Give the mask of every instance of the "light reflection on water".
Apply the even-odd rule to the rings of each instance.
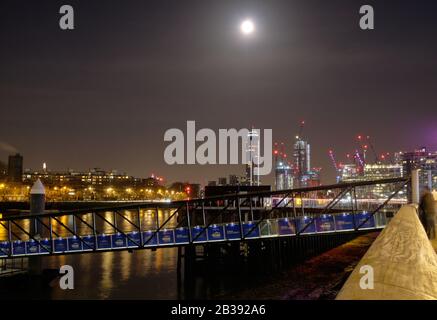
[[[50,298],[59,299],[177,299],[177,248],[165,248],[154,251],[149,249],[129,251],[105,252],[41,257],[42,268],[58,269],[63,265],[71,265],[74,270],[74,290],[61,290],[57,284],[51,289]],[[141,210],[140,215],[143,230],[156,229],[156,217],[155,210]],[[97,217],[96,225],[99,233],[114,233],[114,228]],[[117,227],[124,231],[132,231],[136,228],[123,219],[117,217]],[[53,230],[63,237],[72,235],[65,228],[53,221]],[[77,220],[77,232],[82,235],[93,233],[89,227]],[[158,217],[161,224],[173,212],[170,210],[158,210]],[[64,216],[59,218],[61,222],[73,229],[73,222],[71,217]],[[137,224],[137,211],[126,212],[126,217]],[[17,227],[13,227],[12,231],[26,241],[27,237]],[[29,232],[31,224],[28,220],[23,220],[19,225]],[[0,240],[7,239],[8,231],[0,226]],[[114,223],[113,215],[110,211],[101,215],[110,222]],[[92,217],[90,214],[81,217],[92,226]],[[176,219],[171,219],[165,227],[176,227]],[[49,237],[48,230],[43,230],[43,237]],[[48,218],[44,222],[48,224]]]
[[[157,228],[157,216],[155,210],[141,210],[140,215],[141,225],[143,230],[152,230]],[[100,213],[103,218],[107,220],[112,224],[116,224],[119,229],[125,232],[136,231],[135,227],[127,221],[117,215],[115,223],[114,222],[114,216],[112,212],[103,212],[105,213]],[[117,231],[109,224],[96,215],[96,226],[99,233],[116,233]],[[71,236],[71,233],[59,223],[52,219],[52,226],[55,237],[57,235],[64,237]],[[92,230],[85,224],[76,219],[77,234],[84,235],[92,234]],[[173,210],[164,210],[158,209],[158,215],[159,223],[162,224],[173,212]],[[135,224],[138,224],[138,216],[136,211],[132,211],[124,210],[124,216]],[[64,224],[73,230],[73,220],[72,216],[62,216],[57,218]],[[27,240],[28,236],[18,227],[12,224],[12,232],[23,240]],[[20,227],[29,232],[34,223],[27,219],[25,220],[18,220]],[[0,240],[8,240],[8,230],[0,225]],[[80,215],[81,217],[87,224],[92,225],[93,223],[91,214]],[[172,218],[166,225],[165,227],[170,228],[176,226],[176,219]],[[47,227],[41,226],[42,230],[42,237],[49,237],[49,231]],[[45,225],[49,226],[49,218],[43,218],[42,220]],[[15,236],[13,240],[17,240]]]
[[[177,256],[177,248],[166,248],[155,251],[147,250],[137,250],[132,253],[125,251],[115,252],[93,253],[77,255],[43,257],[42,267],[57,269],[64,264],[71,265],[74,270],[75,290],[61,290],[57,285],[53,287],[50,298],[57,299],[177,299],[177,276],[176,272]]]

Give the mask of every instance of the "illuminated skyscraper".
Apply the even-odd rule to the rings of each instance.
[[[302,139],[298,136],[296,136],[296,140],[293,147],[293,153],[294,173],[295,187],[306,187],[307,185],[306,181],[310,180],[306,177],[310,174],[311,170],[310,144]]]
[[[259,162],[260,152],[260,138],[258,130],[252,129],[248,134],[247,144],[246,149],[246,178],[249,185],[253,185],[258,186],[260,185],[260,177],[258,173]]]
[[[282,159],[276,162],[275,169],[275,186],[276,190],[281,190],[292,189],[293,187],[293,180],[292,169],[290,165]]]

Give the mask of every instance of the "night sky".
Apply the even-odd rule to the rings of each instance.
[[[195,120],[198,128],[272,128],[275,141],[285,141],[291,154],[291,144],[299,129],[299,121],[305,119],[304,137],[312,144],[313,166],[323,167],[323,182],[333,182],[334,171],[327,152],[331,147],[340,159],[355,148],[355,136],[360,133],[372,136],[377,153],[412,149],[422,146],[437,150],[437,2],[428,0],[340,1],[335,0],[241,1],[237,0],[77,1],[2,1],[0,5],[0,161],[7,162],[7,155],[17,149],[24,157],[25,168],[40,169],[44,161],[52,171],[70,168],[82,170],[95,167],[118,170],[132,175],[145,177],[153,173],[164,176],[168,182],[179,180],[203,183],[232,173],[243,174],[242,166],[167,166],[163,160],[164,132],[171,127],[185,130],[186,120]],[[359,7],[369,3],[375,8],[375,31],[362,31],[359,27]],[[62,31],[59,27],[59,9],[62,4],[71,4],[75,10],[75,31]],[[256,33],[250,38],[243,37],[239,31],[241,20],[251,17],[256,25]]]

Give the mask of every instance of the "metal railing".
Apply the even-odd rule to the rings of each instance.
[[[383,227],[387,218],[385,212],[395,212],[404,201],[399,194],[404,192],[409,178],[395,178],[372,181],[368,181],[267,192],[239,193],[167,203],[160,207],[160,203],[142,203],[41,214],[26,214],[3,217],[0,221],[4,239],[0,239],[0,258],[42,254],[60,254],[121,249],[131,250],[153,247],[187,245],[208,242],[241,240],[280,236],[298,236],[311,233],[352,231]],[[145,211],[153,215],[155,224],[151,227],[143,225]],[[375,186],[382,186],[387,189],[383,198],[371,193]],[[158,211],[162,208],[171,208],[167,216],[160,220]]]

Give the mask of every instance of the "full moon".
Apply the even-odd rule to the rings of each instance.
[[[251,20],[247,19],[242,22],[240,27],[241,31],[244,35],[248,35],[254,32],[255,28],[255,26],[253,22]]]

